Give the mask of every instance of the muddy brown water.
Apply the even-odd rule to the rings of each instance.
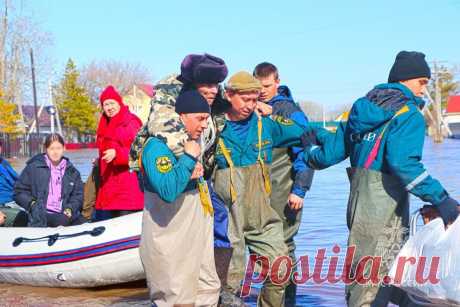
[[[72,306],[150,306],[148,299],[148,291],[144,281],[137,282],[105,287],[82,289],[71,289],[45,288],[5,284],[0,284],[0,306],[5,307],[28,306],[39,307]]]

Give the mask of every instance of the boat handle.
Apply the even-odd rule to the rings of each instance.
[[[19,237],[15,239],[12,243],[13,247],[18,247],[21,243],[26,242],[34,242],[41,241],[45,239],[48,239],[48,246],[52,246],[60,239],[71,238],[80,236],[85,235],[90,235],[94,237],[98,236],[105,232],[106,228],[103,226],[98,226],[100,227],[96,227],[91,230],[83,231],[78,233],[62,235],[58,233],[42,237],[36,238],[31,238]]]

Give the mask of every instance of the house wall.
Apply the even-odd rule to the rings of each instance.
[[[137,88],[136,95],[135,97],[134,94],[127,95],[123,97],[123,100],[125,104],[129,107],[130,111],[138,116],[142,121],[144,124],[148,119],[148,118],[150,110],[150,104],[151,98],[142,91],[138,89]]]

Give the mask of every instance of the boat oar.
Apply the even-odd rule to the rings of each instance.
[[[98,226],[100,227],[96,227],[93,229],[88,231],[84,231],[77,233],[71,234],[61,235],[58,233],[42,237],[36,238],[31,238],[19,237],[14,240],[12,244],[14,248],[15,247],[19,246],[21,243],[26,242],[35,242],[40,241],[46,239],[48,239],[48,246],[50,246],[54,245],[57,240],[60,239],[76,237],[84,235],[90,235],[94,237],[100,235],[104,232],[106,228],[103,226]]]

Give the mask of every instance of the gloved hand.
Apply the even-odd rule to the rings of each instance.
[[[455,221],[459,214],[458,208],[459,204],[457,201],[449,197],[448,197],[438,205],[437,208],[441,217],[442,218],[445,225],[446,226],[451,223]]]
[[[315,145],[318,145],[318,143],[315,130],[311,128],[309,128],[306,132],[302,134],[301,139],[302,147],[307,148],[309,148]]]
[[[420,212],[423,217],[424,224],[426,224],[439,217],[440,217],[439,212],[439,211],[436,206],[429,204],[425,204],[420,210]]]

